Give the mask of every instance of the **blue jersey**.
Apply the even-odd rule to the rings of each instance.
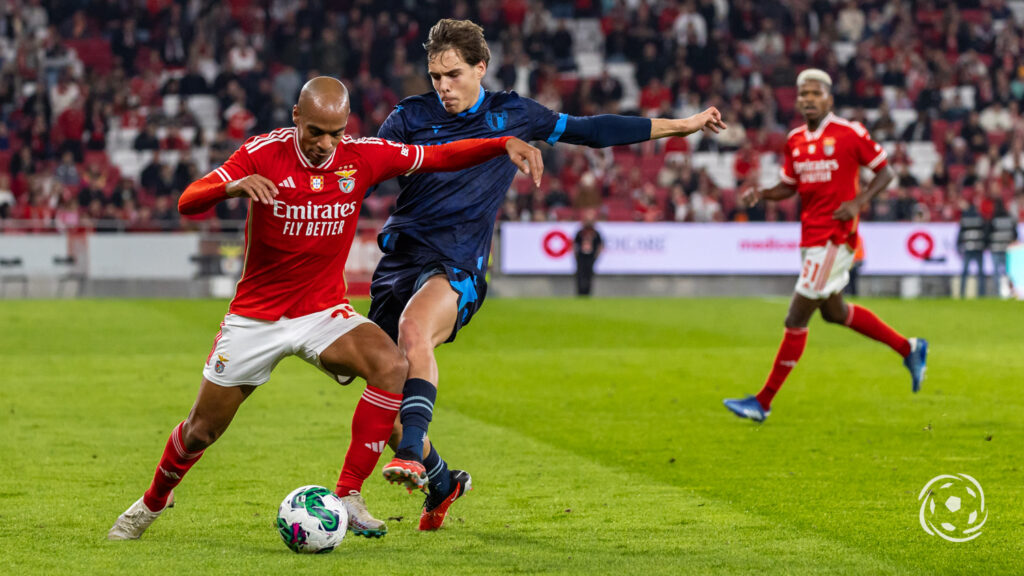
[[[401,189],[395,211],[381,230],[382,243],[387,245],[388,239],[401,236],[435,252],[445,261],[482,272],[486,269],[496,215],[518,170],[506,155],[458,172],[427,173],[397,178]],[[565,131],[567,117],[513,92],[488,92],[481,89],[477,102],[468,111],[455,115],[448,113],[435,92],[404,99],[382,124],[378,135],[384,139],[410,144],[431,145],[470,138],[487,138],[514,136],[526,141],[544,140],[553,145]]]

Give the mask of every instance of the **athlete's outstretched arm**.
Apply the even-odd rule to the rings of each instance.
[[[797,192],[796,187],[781,181],[771,188],[763,189],[756,187],[750,187],[743,191],[740,196],[740,204],[746,208],[754,206],[762,199],[776,201],[783,200],[792,196]]]
[[[503,153],[507,153],[512,162],[525,174],[532,176],[535,184],[539,186],[543,172],[543,164],[539,149],[515,137],[503,137],[490,139],[467,139],[434,146],[423,146],[423,162],[415,171],[420,172],[457,171],[470,167],[499,156]]]
[[[278,193],[276,186],[266,177],[259,175],[250,175],[238,180],[224,182],[215,171],[192,183],[184,192],[179,200],[179,212],[184,215],[200,214],[210,209],[222,200],[232,197],[247,197],[256,202],[272,204]]]
[[[718,109],[712,106],[699,113],[683,119],[674,119],[656,118],[652,119],[651,133],[650,140],[671,136],[684,137],[701,130],[717,134],[727,128]]]
[[[701,113],[682,119],[648,118],[607,114],[603,115],[579,117],[573,116],[564,116],[564,124],[561,117],[553,136],[548,142],[552,145],[556,141],[598,148],[620,145],[625,145],[672,136],[684,137],[702,129],[715,133],[727,127],[716,107],[710,107]]]

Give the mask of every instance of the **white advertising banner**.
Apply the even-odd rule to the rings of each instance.
[[[199,254],[200,237],[198,233],[162,234],[91,234],[88,241],[88,277],[99,279],[189,279],[195,277],[199,266],[191,259]]]
[[[55,262],[55,259],[65,259],[69,253],[69,244],[67,236],[60,234],[26,234],[22,235],[8,234],[0,234],[0,257],[6,264],[0,267],[0,276],[6,273],[13,274],[23,274],[31,276],[54,276],[66,271],[65,267]]]
[[[615,223],[598,223],[605,247],[596,265],[596,273],[621,275],[678,274],[701,275],[778,275],[795,274],[799,270],[799,223],[731,223],[711,224],[669,223]],[[862,273],[878,275],[951,275],[960,273],[963,264],[956,250],[957,223],[862,223],[860,227],[866,256]],[[500,270],[506,274],[570,274],[574,273],[573,240],[580,224],[565,222],[539,223],[504,222],[501,226]]]

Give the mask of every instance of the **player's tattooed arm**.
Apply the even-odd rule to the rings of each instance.
[[[712,106],[699,113],[683,119],[673,119],[655,118],[651,120],[651,140],[672,136],[684,137],[701,130],[708,134],[712,133],[717,134],[728,127],[722,119],[722,115],[716,107]]]
[[[258,174],[254,174],[241,179],[226,183],[225,193],[230,197],[246,197],[255,202],[266,204],[273,204],[275,198],[279,193],[277,188],[272,181],[265,177]]]

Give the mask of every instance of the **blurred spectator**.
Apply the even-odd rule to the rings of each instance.
[[[859,42],[862,36],[866,25],[866,20],[864,14],[858,6],[856,2],[850,1],[845,3],[844,7],[840,11],[836,23],[836,27],[841,39],[852,42]]]
[[[961,136],[967,144],[968,150],[973,154],[983,153],[987,150],[988,144],[988,138],[986,132],[980,123],[980,117],[977,111],[970,111],[961,131]]]
[[[690,208],[688,198],[682,185],[679,183],[673,185],[670,193],[669,206],[671,220],[678,222],[687,222],[690,218]]]
[[[618,113],[619,107],[619,103],[623,96],[623,89],[621,83],[609,73],[606,67],[591,88],[591,96],[594,101],[602,110],[602,112],[611,114]]]
[[[68,188],[77,188],[80,182],[80,176],[71,151],[66,151],[62,154],[60,162],[54,171],[54,175],[55,181]]]
[[[113,114],[112,106],[94,99],[89,101],[87,108],[87,112],[84,121],[84,132],[85,146],[88,150],[97,151],[106,149],[107,145],[107,135],[109,128],[109,119]]]
[[[545,209],[550,210],[558,208],[569,207],[571,204],[569,196],[561,187],[561,185],[557,179],[552,179],[549,185],[549,189],[544,198]]]
[[[917,179],[909,170],[909,166],[906,164],[901,164],[896,167],[897,179],[897,185],[900,189],[915,188],[920,184]]]
[[[983,257],[986,246],[985,232],[986,226],[985,220],[979,212],[974,202],[968,203],[966,202],[961,214],[957,240],[957,248],[963,260],[963,265],[960,283],[960,298],[965,299],[967,279],[971,263],[975,264],[978,281],[977,292],[980,297],[985,295],[985,274],[983,262]]]
[[[995,132],[1008,132],[1013,129],[1013,117],[1008,109],[1003,106],[999,101],[994,102],[979,115],[979,124],[984,131],[988,133]]]
[[[584,210],[582,224],[574,239],[574,254],[576,261],[576,287],[578,296],[591,296],[595,264],[603,249],[604,244],[602,236],[597,230],[595,226],[597,214],[595,209]]]
[[[130,178],[122,178],[109,197],[108,202],[116,208],[123,209],[130,205],[133,206],[136,200],[136,191],[134,181]]]
[[[995,292],[997,296],[1004,293],[1002,287],[1003,279],[1006,275],[1007,253],[1009,246],[1018,240],[1017,227],[1017,220],[1006,208],[1001,198],[996,197],[994,201],[994,213],[987,226],[987,245],[993,260]]]
[[[142,130],[136,137],[133,144],[133,148],[137,151],[141,151],[156,150],[160,149],[160,142],[156,135],[154,126],[147,123]]]

